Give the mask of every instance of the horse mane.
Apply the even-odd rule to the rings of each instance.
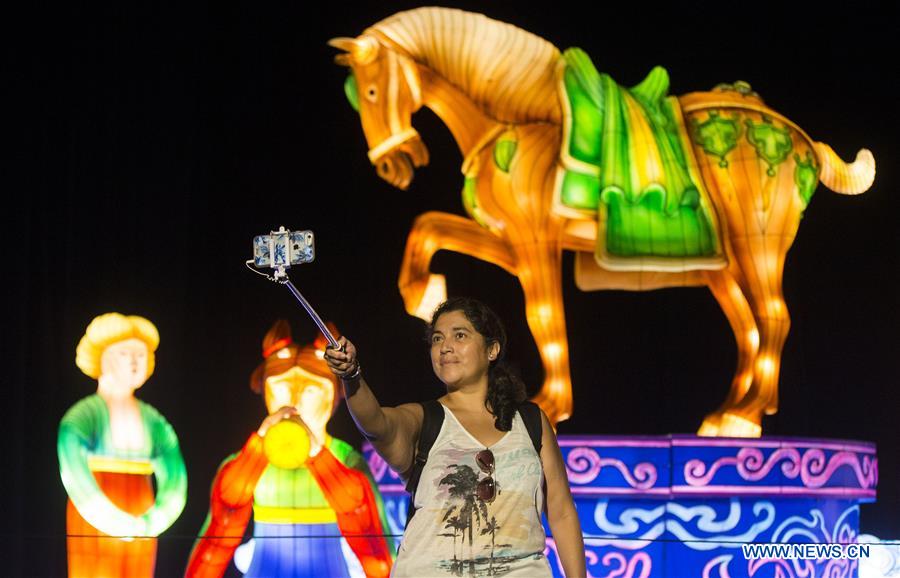
[[[501,122],[559,122],[559,104],[556,90],[555,73],[560,54],[556,47],[540,37],[509,24],[491,19],[483,15],[455,9],[425,7],[394,14],[365,30],[420,64],[434,71],[459,89],[477,104],[490,116]]]

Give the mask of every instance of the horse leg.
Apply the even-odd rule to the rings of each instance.
[[[519,265],[517,274],[524,293],[527,322],[539,351],[545,372],[544,382],[534,400],[544,411],[552,425],[570,418],[572,410],[572,389],[569,365],[569,359],[562,294],[561,272],[562,250],[560,243],[533,243],[513,245]]]
[[[759,331],[759,346],[757,355],[753,362],[753,379],[744,396],[722,415],[719,435],[758,437],[761,433],[761,419],[763,414],[773,414],[777,412],[778,393],[781,353],[790,328],[790,320],[782,290],[782,275],[786,250],[784,237],[760,235],[732,241],[734,252],[744,274],[742,284]]]
[[[729,258],[729,269],[747,302],[758,332],[758,347],[751,363],[752,380],[743,395],[730,406],[723,406],[717,436],[757,437],[761,434],[762,415],[777,412],[779,375],[782,349],[789,330],[790,321],[782,290],[782,279],[785,257],[797,233],[801,215],[807,202],[800,188],[806,165],[800,164],[802,159],[812,157],[813,151],[805,136],[789,126],[780,126],[762,112],[733,110],[730,117],[723,116],[718,119],[733,127],[746,126],[748,131],[755,131],[759,126],[771,124],[773,132],[751,142],[750,132],[733,134],[719,133],[716,138],[735,138],[734,147],[724,157],[707,150],[710,141],[697,132],[693,134],[698,165],[723,227],[725,247]],[[685,118],[696,127],[713,119],[715,113],[698,107]],[[772,150],[790,144],[790,154],[782,157],[772,156]]]
[[[726,316],[734,334],[738,352],[737,366],[728,396],[718,409],[707,415],[698,431],[698,435],[709,436],[719,435],[723,415],[731,411],[744,396],[751,386],[753,379],[753,366],[759,347],[759,333],[753,313],[741,287],[735,277],[735,273],[739,275],[739,271],[733,272],[726,271],[710,271],[705,273],[707,284]]]
[[[398,283],[407,312],[428,321],[437,305],[446,299],[444,276],[430,273],[429,268],[432,257],[439,250],[448,250],[464,254],[493,263],[516,275],[515,260],[505,242],[470,219],[447,213],[431,211],[417,217],[408,236]]]

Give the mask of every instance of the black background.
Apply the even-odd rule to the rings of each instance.
[[[433,159],[404,193],[383,183],[369,166],[360,122],[342,94],[346,70],[333,65],[329,37],[358,35],[366,26],[413,4],[255,3],[234,6],[41,7],[6,22],[12,37],[7,75],[14,99],[6,111],[14,138],[5,173],[16,178],[3,194],[7,257],[2,277],[9,313],[3,332],[5,454],[2,492],[7,572],[15,576],[65,575],[65,500],[55,451],[57,424],[67,408],[97,387],[74,366],[74,348],[93,316],[110,311],[148,316],[162,333],[155,373],[138,395],[163,413],[179,434],[189,476],[188,507],[159,543],[158,576],[179,576],[207,510],[209,485],[219,461],[239,447],[265,416],[264,403],[247,388],[248,376],[260,359],[260,340],[276,317],[289,317],[299,341],[312,340],[315,328],[287,291],[247,271],[251,237],[282,225],[316,232],[317,260],[292,272],[292,279],[307,298],[357,344],[368,379],[385,405],[435,397],[441,392],[426,357],[420,321],[405,314],[396,283],[406,235],[415,216],[430,209],[462,214],[460,155],[448,130],[426,109],[414,119]],[[669,69],[672,94],[708,89],[719,83],[745,79],[776,109],[850,161],[860,147],[872,149],[879,167],[874,187],[862,196],[848,198],[818,187],[787,260],[783,287],[793,323],[782,357],[780,412],[764,421],[765,434],[869,440],[878,443],[881,473],[878,503],[862,506],[862,530],[886,538],[900,538],[898,327],[897,73],[892,63],[897,21],[885,10],[864,7],[824,14],[825,4],[724,8],[717,1],[656,9],[642,3],[461,3],[455,6],[481,12],[535,33],[562,47],[581,46],[599,68],[624,85],[634,85],[657,63]],[[659,434],[691,432],[725,398],[737,351],[727,321],[706,288],[582,293],[574,286],[572,254],[566,254],[563,279],[575,401],[574,416],[560,425],[559,434]],[[541,365],[526,326],[522,293],[515,279],[492,265],[442,251],[431,268],[447,276],[450,295],[470,295],[487,301],[506,320],[512,339],[510,350],[533,394],[542,380]],[[342,405],[329,425],[332,434],[358,445],[359,437]]]

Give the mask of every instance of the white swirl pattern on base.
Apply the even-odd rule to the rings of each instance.
[[[744,531],[739,533],[729,533],[740,525],[744,515],[740,501],[734,498],[729,501],[729,510],[724,519],[718,521],[715,509],[707,505],[689,507],[674,503],[668,503],[651,509],[639,508],[629,508],[620,513],[617,520],[611,520],[608,516],[608,501],[601,501],[595,506],[594,521],[598,528],[610,534],[594,536],[585,533],[586,542],[591,538],[602,539],[602,545],[617,547],[630,550],[642,549],[667,530],[684,542],[688,548],[698,551],[707,551],[722,547],[739,548],[742,542],[750,542],[771,527],[775,519],[776,508],[770,501],[759,501],[752,504],[753,523]],[[634,534],[640,532],[644,532],[630,538],[618,538],[623,534]]]

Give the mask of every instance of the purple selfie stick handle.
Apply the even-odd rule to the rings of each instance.
[[[333,335],[326,326],[321,318],[307,301],[290,281],[288,280],[283,282],[297,299],[313,320],[332,346],[337,349],[340,349],[340,345]]]

